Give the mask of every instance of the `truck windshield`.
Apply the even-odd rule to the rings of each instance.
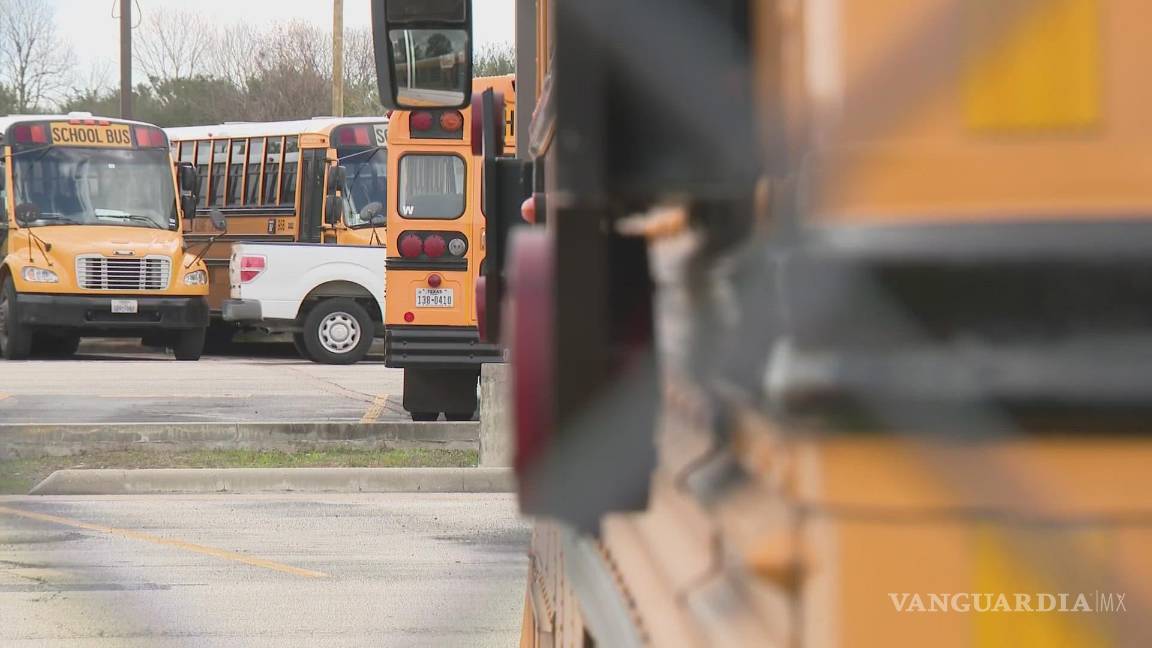
[[[175,230],[178,226],[172,169],[167,150],[122,150],[91,148],[47,147],[14,152],[14,198],[17,205],[28,203],[36,207],[30,226],[75,225],[116,225]]]
[[[362,216],[363,208],[372,203],[380,203],[382,214],[387,197],[387,154],[385,148],[371,148],[373,149],[353,150],[340,149],[338,153],[347,175],[347,186],[345,191],[347,210],[347,224],[352,227],[369,224]]]

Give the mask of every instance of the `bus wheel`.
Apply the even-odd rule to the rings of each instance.
[[[33,344],[33,353],[49,357],[60,358],[67,358],[75,355],[79,347],[80,339],[78,336],[60,336],[54,335],[50,336],[46,336],[35,338]]]
[[[32,333],[28,327],[18,321],[16,309],[16,291],[11,278],[6,279],[0,292],[0,354],[7,360],[20,360],[28,358],[31,352],[32,338]]]
[[[206,328],[197,328],[179,331],[176,335],[174,339],[172,348],[176,359],[182,361],[195,361],[199,360],[203,352],[205,344]]]
[[[326,364],[352,364],[361,360],[367,355],[373,341],[374,325],[367,311],[352,299],[338,298],[321,301],[306,316],[302,332],[304,345],[311,360]]]
[[[467,412],[467,421],[478,408],[477,390],[479,375],[479,370],[475,368],[459,369],[432,369],[408,367],[404,369],[403,408],[412,414],[414,420],[436,420],[439,415],[430,413],[444,412],[450,417]]]
[[[445,417],[447,421],[472,421],[475,416],[475,412],[463,413],[458,413],[446,412]]]
[[[300,357],[307,360],[313,360],[305,342],[305,338],[303,333],[293,333],[292,338],[293,344]]]
[[[414,422],[433,422],[439,419],[439,412],[410,412],[411,417]]]

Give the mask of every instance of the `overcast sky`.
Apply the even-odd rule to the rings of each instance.
[[[114,85],[118,80],[119,42],[118,21],[112,18],[112,8],[119,0],[47,0],[54,7],[59,35],[75,48],[79,65],[78,76],[87,78],[91,69],[104,73],[106,83]],[[332,25],[332,3],[328,0],[135,0],[142,13],[161,9],[194,9],[224,24],[242,22],[256,23],[298,19],[321,25]],[[474,26],[477,44],[514,40],[514,0],[474,0],[475,13]],[[370,22],[370,0],[345,0],[345,27],[369,26]]]

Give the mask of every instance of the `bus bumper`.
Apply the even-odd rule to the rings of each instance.
[[[503,361],[503,350],[497,345],[481,342],[477,327],[404,327],[388,326],[385,335],[385,363],[387,367],[442,369],[478,367],[482,364]]]
[[[153,297],[130,295],[84,296],[35,294],[19,294],[17,298],[17,318],[21,323],[39,328],[71,329],[107,334],[119,334],[160,329],[165,330],[194,329],[208,326],[209,317],[207,300],[202,297]],[[137,304],[137,313],[112,313],[112,300],[134,300]]]

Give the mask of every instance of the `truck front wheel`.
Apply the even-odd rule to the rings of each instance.
[[[198,328],[179,331],[175,336],[172,345],[173,352],[176,359],[182,361],[195,361],[199,360],[203,352],[205,344],[206,332],[206,328]]]
[[[20,322],[17,315],[16,291],[11,278],[7,278],[0,290],[0,355],[7,360],[20,360],[28,358],[31,352],[32,340],[32,332],[29,327]]]
[[[353,364],[363,359],[368,353],[373,341],[375,327],[367,311],[353,299],[335,298],[321,301],[306,316],[303,325],[303,341],[310,360],[326,364]]]

